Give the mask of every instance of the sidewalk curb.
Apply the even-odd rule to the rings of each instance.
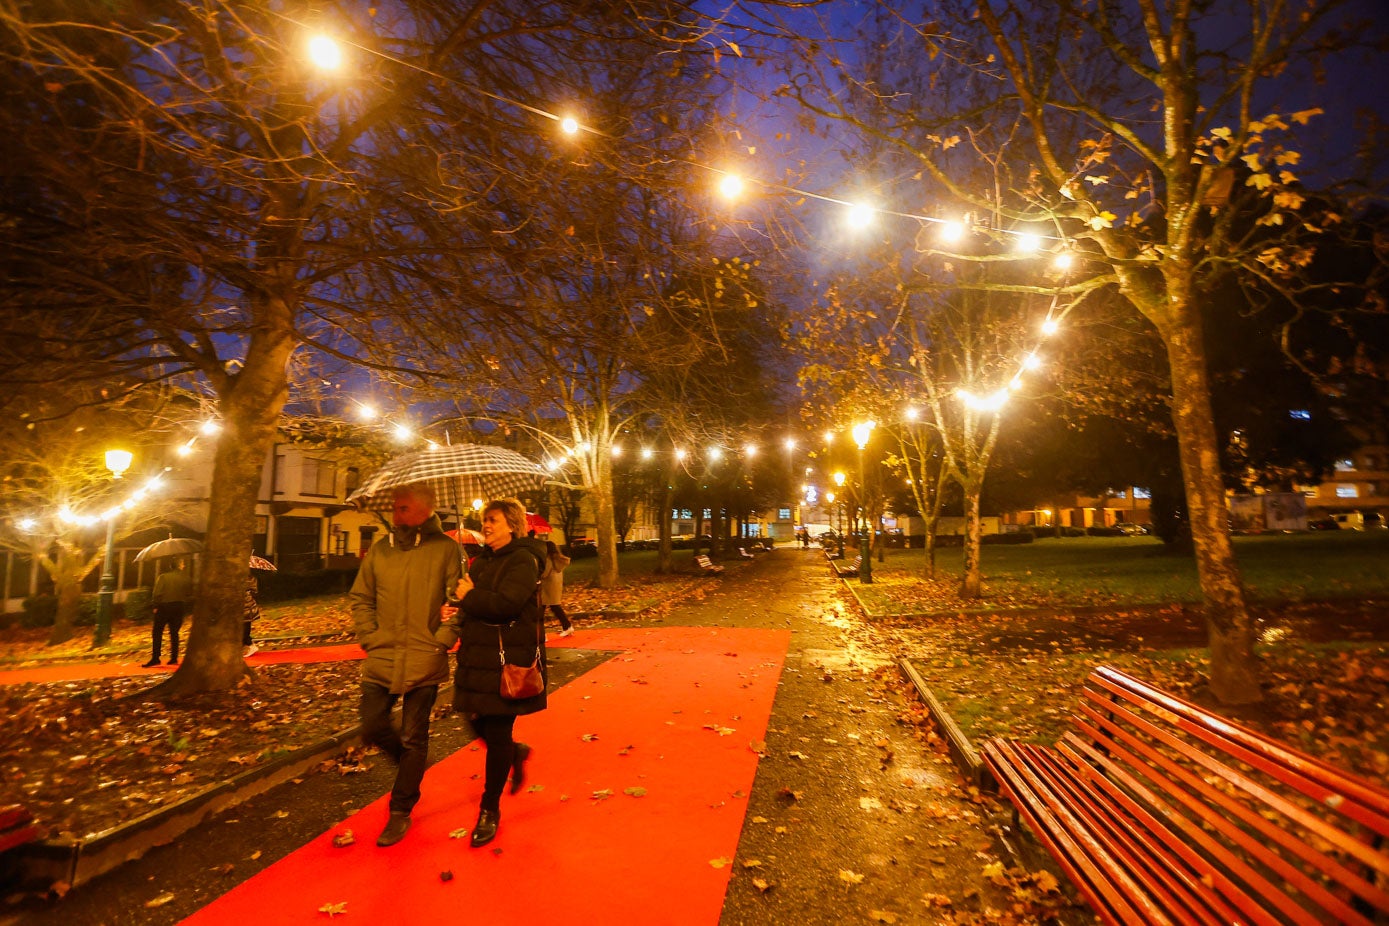
[[[997,785],[968,738],[930,690],[925,681],[913,664],[906,658],[899,660],[899,667],[911,682],[946,741],[953,761],[966,781],[983,791],[993,793],[997,792]]]
[[[144,855],[149,850],[172,842],[214,814],[236,806],[276,786],[301,775],[360,736],[360,725],[354,725],[315,743],[309,744],[262,767],[249,769],[182,800],[96,834],[80,838],[62,837],[30,843],[12,851],[19,886],[43,891],[59,881],[74,887]]]

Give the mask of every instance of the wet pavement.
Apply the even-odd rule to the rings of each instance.
[[[968,790],[921,718],[921,711],[895,667],[894,654],[879,646],[842,583],[829,573],[822,553],[787,548],[731,565],[726,574],[653,618],[608,622],[608,626],[719,626],[787,629],[792,637],[751,795],[732,796],[748,805],[720,922],[728,924],[879,922],[930,923],[948,914],[1006,902],[981,871],[994,860],[1010,863],[993,827],[1004,815],[998,806]],[[0,911],[0,924],[173,924],[314,837],[389,789],[390,769],[381,763],[362,775],[312,774],[263,794],[55,902],[34,902]],[[436,759],[469,742],[458,717],[437,721],[431,749]],[[556,660],[556,677],[573,678],[611,654],[568,650]],[[174,899],[150,908],[147,903],[171,892]],[[663,923],[662,911],[653,911],[647,922]]]

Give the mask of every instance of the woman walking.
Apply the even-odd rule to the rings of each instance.
[[[484,546],[455,590],[456,609],[445,606],[443,616],[452,620],[460,635],[454,690],[454,710],[466,716],[486,749],[484,788],[478,817],[469,841],[474,848],[488,844],[496,835],[500,818],[500,797],[509,775],[512,795],[522,788],[531,747],[513,740],[515,717],[543,710],[547,704],[544,688],[537,695],[519,699],[504,698],[501,693],[502,661],[515,666],[529,666],[538,659],[543,677],[546,671],[542,613],[536,589],[547,554],[544,544],[526,536],[525,507],[513,497],[490,501],[483,510],[482,527]]]
[[[573,633],[572,623],[562,607],[564,569],[570,564],[571,558],[565,555],[553,541],[545,540],[546,562],[541,578],[540,601],[543,621],[545,613],[552,610],[560,622],[562,628],[558,636],[567,637]]]

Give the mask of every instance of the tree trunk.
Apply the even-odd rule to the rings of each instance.
[[[225,690],[235,686],[248,671],[242,656],[242,621],[257,502],[265,460],[273,448],[279,417],[288,393],[287,369],[294,345],[288,305],[282,300],[271,300],[263,314],[270,317],[251,337],[243,367],[219,399],[223,429],[217,440],[211,489],[211,509],[191,625],[184,657],[174,675],[148,693],[151,698],[201,691]]]
[[[980,544],[981,538],[980,513],[980,487],[976,484],[964,486],[966,530],[964,541],[964,572],[961,591],[962,597],[969,599],[981,598],[982,588],[980,565]]]
[[[673,508],[674,492],[673,488],[674,476],[673,472],[667,474],[665,481],[666,488],[662,492],[662,507],[658,520],[658,561],[656,570],[657,574],[668,574],[674,571],[672,548],[672,521],[670,514]]]
[[[73,638],[76,619],[80,608],[82,592],[81,584],[82,576],[75,575],[70,565],[64,561],[60,574],[54,577],[55,581],[56,610],[54,623],[46,645],[57,645],[65,642]],[[66,556],[60,552],[60,557]]]
[[[615,510],[611,469],[611,442],[605,439],[599,442],[595,463],[595,484],[592,488],[594,495],[598,557],[597,584],[599,588],[608,589],[616,587],[619,580],[619,567],[616,544]]]
[[[1178,440],[1199,580],[1203,596],[1211,653],[1211,690],[1225,704],[1251,703],[1261,699],[1257,663],[1254,651],[1254,626],[1249,614],[1229,532],[1228,511],[1213,420],[1202,323],[1198,313],[1192,311],[1189,299],[1175,300],[1171,310],[1179,319],[1164,332],[1172,378],[1173,418]]]

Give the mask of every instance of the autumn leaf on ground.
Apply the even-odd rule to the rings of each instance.
[[[951,906],[953,902],[951,898],[942,894],[932,893],[928,893],[922,896],[923,901],[933,906],[940,907],[947,907]]]
[[[873,797],[861,797],[859,802],[862,809],[869,811],[879,810],[883,808],[881,801]]]
[[[731,864],[731,859],[723,857],[712,859],[709,862],[710,866],[716,869],[721,869]]]
[[[355,844],[355,835],[351,829],[347,829],[333,837],[332,841],[332,845],[339,848],[349,846]]]
[[[459,839],[468,836],[469,832],[468,828],[458,828],[453,830],[448,834],[450,839]]]
[[[898,920],[898,915],[887,911],[871,910],[869,916],[875,922],[890,924],[895,924]]]
[[[636,786],[625,788],[623,793],[635,797],[642,797],[647,794],[647,790],[644,787]]]
[[[770,882],[764,879],[758,878],[754,878],[751,882],[754,887],[761,893],[765,893],[774,886],[774,882]]]
[[[325,913],[331,918],[337,915],[345,915],[347,903],[345,902],[335,903],[331,903],[325,904],[318,909],[318,912]]]
[[[854,872],[850,870],[841,869],[839,872],[839,879],[850,884],[858,884],[863,882],[865,876]]]
[[[610,789],[595,790],[591,795],[591,799],[598,801],[604,800],[611,797],[613,793]]]
[[[164,893],[146,902],[144,906],[148,908],[156,908],[164,905],[174,900],[176,896],[172,893]]]

